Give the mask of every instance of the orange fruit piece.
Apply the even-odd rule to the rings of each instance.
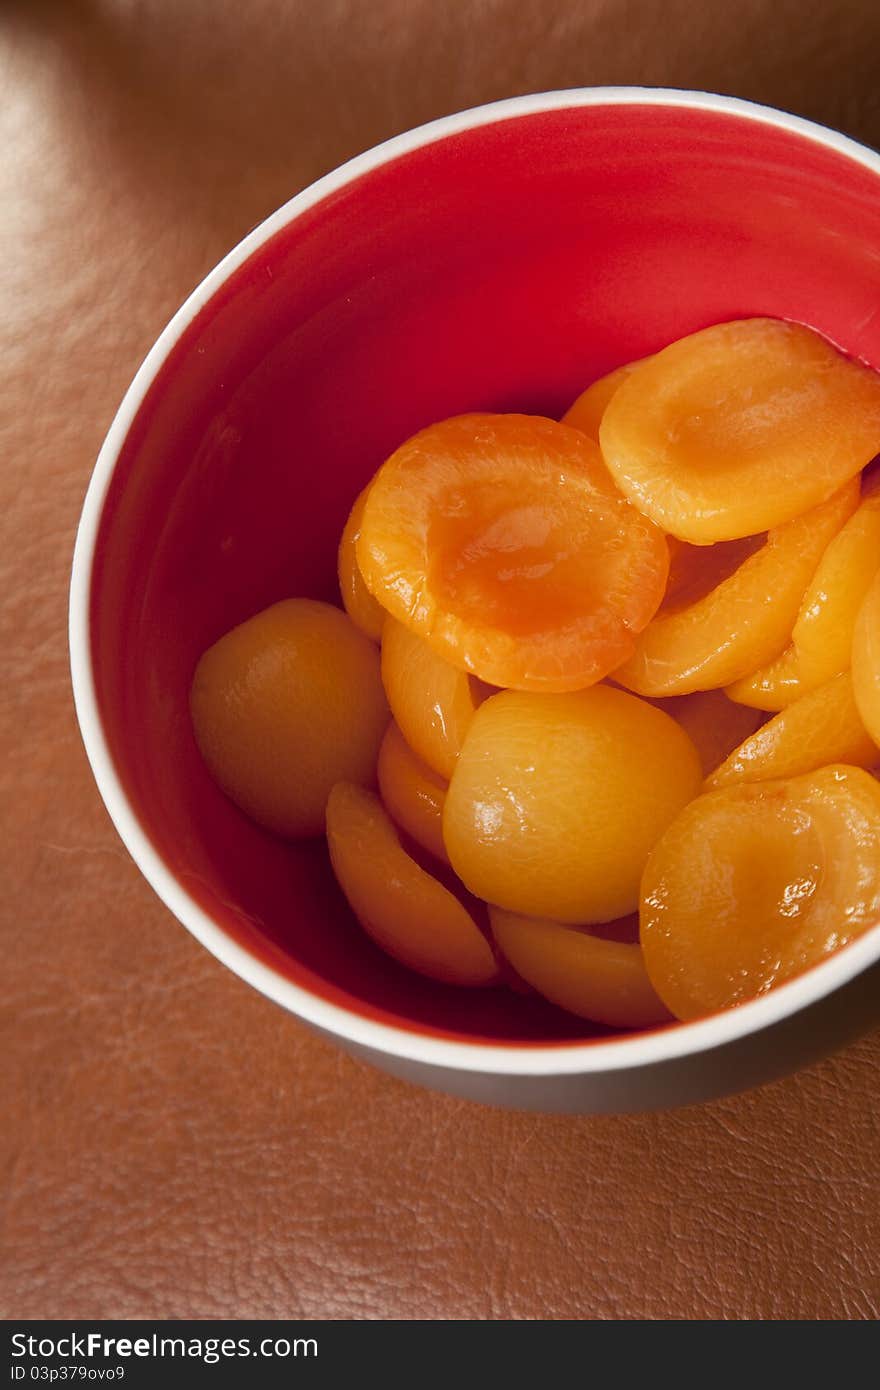
[[[704,595],[698,597],[699,574],[679,589],[637,639],[633,655],[614,674],[615,681],[644,696],[668,696],[729,685],[776,658],[789,641],[803,595],[827,544],[858,506],[859,486],[855,479],[814,510],[767,533],[764,543]]]
[[[875,743],[880,744],[880,573],[871,585],[860,607],[855,624],[852,651],[852,675],[854,696],[860,717]]]
[[[827,547],[806,595],[792,633],[803,681],[813,685],[819,684],[850,668],[854,628],[859,609],[880,565],[880,495],[873,493],[864,498],[857,510]]]
[[[366,587],[357,562],[356,545],[359,536],[362,516],[369,486],[361,491],[354,504],[343,531],[338,551],[338,579],[342,600],[347,613],[357,627],[373,640],[377,642],[381,640],[383,626],[387,613]]]
[[[562,418],[562,423],[578,429],[584,433],[598,445],[599,439],[599,429],[602,417],[611,399],[623,381],[629,377],[635,368],[650,359],[647,358],[624,364],[595,381],[580,394]]]
[[[549,1001],[576,1015],[616,1028],[643,1028],[668,1022],[671,1016],[651,984],[646,971],[640,945],[605,939],[553,921],[526,917],[490,907],[490,921],[497,946],[519,975]]]
[[[442,813],[447,783],[416,755],[406,742],[396,723],[391,722],[380,747],[377,768],[377,776],[380,794],[385,807],[397,825],[420,845],[438,858],[445,861],[447,857],[442,835]]]
[[[835,765],[792,779],[726,787],[694,799],[671,825],[650,855],[643,879],[640,929],[646,970],[659,996],[679,1019],[690,1020],[744,1002],[797,975],[876,924],[880,915],[880,787],[870,775],[856,768]]]
[[[334,786],[327,803],[327,833],[330,856],[335,875],[349,903],[365,931],[383,950],[410,968],[433,979],[464,986],[482,986],[494,983],[500,975],[492,948],[463,903],[405,852],[391,821],[375,794],[345,781]]]
[[[367,586],[394,617],[427,642],[440,657],[494,685],[518,689],[563,692],[593,684],[624,659],[661,601],[668,567],[668,551],[661,532],[627,503],[611,482],[595,444],[577,430],[539,416],[474,414],[448,420],[422,431],[398,449],[376,474],[366,502],[356,554]]]
[[[880,374],[842,355],[817,333],[799,325],[763,317],[716,325],[679,340],[637,368],[616,390],[601,421],[600,444],[608,468],[625,495],[667,532],[702,545],[752,535],[779,526],[819,504],[860,472],[880,449]]]
[[[771,666],[762,668],[729,689],[730,698],[765,709],[778,709],[850,668],[854,630],[858,611],[880,565],[880,496],[875,492],[864,497],[858,508],[828,545],[805,594],[792,633],[792,644]]]
[[[800,698],[808,689],[803,679],[798,654],[792,643],[788,645],[775,659],[749,675],[741,678],[726,687],[727,696],[741,706],[763,711],[778,712]]]
[[[717,787],[736,782],[751,782],[790,777],[810,772],[830,763],[844,763],[868,768],[880,761],[880,752],[865,729],[854,698],[851,674],[846,672],[800,698],[777,714],[738,746],[707,780],[707,786]]]
[[[421,638],[389,617],[382,634],[382,678],[391,710],[405,740],[421,760],[447,781],[451,777],[468,728],[484,693],[480,683],[463,671],[445,661]]]
[[[733,702],[723,691],[715,689],[670,698],[660,702],[660,707],[682,727],[693,743],[699,756],[704,776],[708,776],[750,735],[760,726],[762,716],[758,711]]]
[[[635,910],[639,880],[649,849],[688,799],[700,790],[701,770],[697,753],[686,734],[666,713],[619,690],[602,685],[562,696],[506,691],[489,698],[475,714],[447,791],[442,831],[451,866],[465,885],[479,897],[509,911],[574,924],[607,922]]]
[[[378,650],[339,608],[302,597],[277,603],[233,629],[206,651],[197,665],[190,693],[190,708],[196,740],[209,770],[226,793],[255,821],[285,836],[317,835],[323,831],[326,801],[333,785],[341,779],[373,780],[379,747],[390,716],[381,680]]]

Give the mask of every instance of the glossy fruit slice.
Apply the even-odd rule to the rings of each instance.
[[[698,757],[688,737],[668,715],[622,691],[596,685],[585,691],[556,696],[505,691],[488,699],[476,713],[448,789],[443,818],[444,839],[452,867],[468,888],[482,899],[514,912],[576,924],[609,921],[635,910],[639,879],[648,851],[678,810],[700,789],[701,773]]]
[[[391,722],[380,748],[377,767],[378,784],[383,803],[395,823],[420,845],[441,860],[447,859],[442,833],[442,813],[447,783],[415,754],[405,740],[396,723]]]
[[[861,605],[855,625],[852,652],[852,673],[854,696],[860,716],[874,742],[880,744],[880,574],[870,587]]]
[[[595,381],[580,394],[562,418],[562,423],[581,431],[598,444],[601,419],[611,399],[623,381],[629,377],[635,368],[648,359],[640,359],[622,365]]]
[[[708,776],[748,737],[756,731],[762,720],[761,712],[733,702],[721,690],[709,690],[663,700],[660,705],[686,732],[697,750],[704,776]]]
[[[358,920],[375,943],[406,966],[434,979],[463,986],[482,986],[496,982],[499,972],[490,944],[461,902],[405,852],[390,818],[375,795],[350,783],[340,783],[332,790],[327,805],[327,835],[332,866],[341,887]]]
[[[497,946],[519,975],[551,1002],[576,1015],[616,1028],[650,1027],[669,1021],[670,1016],[647,977],[640,945],[603,939],[580,929],[548,920],[528,918],[490,907],[490,921]]]
[[[672,824],[651,853],[642,883],[641,936],[647,972],[660,997],[680,1020],[697,1018],[753,998],[805,970],[880,921],[880,787],[870,775],[856,768],[835,766],[787,780],[723,788],[694,800]]]
[[[856,511],[828,545],[804,596],[792,634],[792,644],[777,660],[729,689],[731,698],[766,709],[779,709],[850,668],[854,628],[858,611],[880,565],[880,496],[874,491],[864,498]]]
[[[596,446],[579,431],[545,418],[516,415],[468,415],[433,425],[404,444],[378,471],[366,502],[357,554],[366,584],[393,616],[426,641],[444,659],[496,686],[561,692],[592,684],[623,660],[662,600],[669,554],[662,534],[623,499],[609,478]]]
[[[751,674],[732,683],[725,690],[730,699],[741,706],[763,711],[777,712],[785,708],[807,692],[803,679],[798,655],[793,645],[789,644],[780,655]]]
[[[858,509],[826,549],[806,596],[793,630],[792,639],[797,652],[803,680],[811,685],[820,684],[850,667],[853,632],[859,609],[880,565],[880,495],[873,493],[863,499]]]
[[[668,533],[702,545],[755,534],[778,526],[816,506],[853,477],[880,451],[880,375],[839,353],[826,340],[802,326],[771,319],[751,319],[716,325],[677,341],[640,366],[619,386],[601,420],[600,443],[607,466],[624,494]]]
[[[375,641],[380,642],[384,623],[387,613],[366,587],[357,562],[356,545],[359,535],[364,506],[369,488],[367,486],[358,496],[353,506],[342,535],[338,552],[338,580],[343,603],[349,616],[358,628]]]
[[[426,642],[390,617],[383,631],[382,650],[382,677],[391,710],[404,738],[422,761],[447,781],[452,774],[466,733],[477,707],[486,694],[481,684],[465,672],[443,660]]]
[[[694,601],[672,597],[637,639],[634,654],[614,674],[615,681],[644,696],[667,696],[728,685],[773,660],[788,644],[804,593],[826,546],[858,505],[859,485],[856,479],[812,511],[768,533],[763,544],[739,564],[731,574]]]
[[[326,801],[332,786],[343,777],[373,782],[378,749],[390,718],[381,680],[378,651],[342,611],[323,602],[292,598],[272,606],[227,633],[202,656],[193,679],[190,702],[195,737],[208,768],[225,792],[258,823],[287,836],[317,835],[323,832]]]
[[[751,782],[790,777],[810,772],[830,763],[844,763],[860,767],[871,767],[880,761],[880,752],[866,731],[855,702],[851,675],[847,672],[803,696],[776,715],[742,743],[707,780],[707,786],[721,786],[736,782]]]

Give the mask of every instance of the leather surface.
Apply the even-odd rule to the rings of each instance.
[[[875,1036],[791,1080],[725,1102],[650,1117],[571,1119],[504,1113],[418,1091],[346,1058],[216,964],[155,899],[120,845],[91,781],[70,704],[65,625],[69,563],[80,504],[97,448],[132,372],[175,306],[227,248],[289,194],[357,150],[435,115],[520,91],[605,82],[707,86],[790,107],[880,145],[880,90],[874,80],[880,13],[869,1],[691,0],[331,0],[190,0],[183,6],[160,0],[7,0],[0,11],[0,528],[2,898],[0,1314],[7,1317],[657,1318],[867,1318],[880,1312],[880,1038]]]

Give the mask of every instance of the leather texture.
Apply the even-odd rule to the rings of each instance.
[[[582,84],[643,82],[724,90],[791,108],[880,145],[880,97],[875,70],[880,12],[869,0],[705,0],[342,0],[187,0],[6,0],[0,13],[0,288],[3,379],[0,395],[0,617],[4,673],[0,694],[0,881],[2,885],[0,1315],[8,1317],[653,1318],[868,1318],[880,1313],[880,1040],[876,1035],[791,1080],[720,1103],[648,1117],[575,1119],[504,1113],[417,1090],[346,1058],[216,964],[156,900],[118,841],[92,782],[74,722],[67,667],[65,600],[75,526],[92,463],[115,407],[142,356],[183,296],[239,237],[292,192],[361,148],[436,115],[514,93]]]

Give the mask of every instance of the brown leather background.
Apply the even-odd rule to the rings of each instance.
[[[8,0],[0,6],[0,653],[0,788],[2,1184],[0,1312],[7,1317],[322,1316],[337,1318],[868,1317],[880,1312],[880,1037],[778,1086],[711,1106],[644,1118],[547,1118],[494,1111],[418,1091],[347,1059],[217,965],[157,902],[119,844],[94,788],[76,730],[69,693],[65,628],[68,572],[77,516],[94,457],[119,398],[147,347],[186,293],[242,234],[294,191],[356,151],[435,115],[513,93],[586,83],[626,82],[709,87],[792,108],[880,145],[880,8],[867,0],[281,0]]]

